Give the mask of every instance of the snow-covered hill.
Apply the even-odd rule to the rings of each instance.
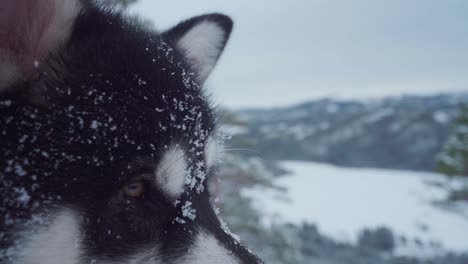
[[[287,188],[288,192],[284,194],[270,189],[253,188],[244,190],[243,195],[253,198],[254,206],[265,213],[265,224],[275,221],[285,221],[295,223],[307,222],[316,223],[322,232],[336,239],[351,242],[356,241],[358,233],[365,228],[384,226],[390,228],[399,236],[396,254],[425,256],[437,253],[442,253],[446,250],[461,252],[468,252],[468,219],[460,214],[452,213],[435,206],[433,202],[444,198],[446,194],[444,189],[435,186],[445,183],[446,179],[442,175],[431,173],[390,170],[345,168],[310,162],[287,161],[280,164],[287,170],[292,171],[289,175],[277,178],[276,184]]]
[[[260,156],[267,159],[316,161],[330,163],[343,166],[387,168],[432,171],[435,167],[435,156],[447,138],[452,119],[458,112],[461,104],[468,101],[468,94],[446,94],[422,97],[406,97],[390,98],[372,101],[349,101],[326,99],[302,104],[286,108],[255,110],[246,110],[239,113],[248,125],[241,133],[252,142],[251,148],[257,150]]]

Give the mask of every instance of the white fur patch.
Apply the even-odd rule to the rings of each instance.
[[[80,245],[80,232],[79,219],[75,213],[65,210],[56,215],[48,227],[38,231],[31,235],[25,233],[25,239],[24,246],[18,253],[18,261],[15,263],[24,264],[34,264],[38,263],[57,264],[76,264],[80,263],[81,250]]]
[[[83,263],[109,264],[160,264],[165,263],[167,264],[167,262],[163,262],[160,256],[159,251],[157,248],[153,248],[151,247],[140,251],[142,252],[133,255],[133,256],[126,258],[124,258],[118,261],[110,261],[99,259],[90,259],[86,262]]]
[[[220,263],[227,264],[237,264],[241,262],[235,257],[231,254],[222,246],[220,242],[216,240],[213,236],[208,234],[202,231],[197,237],[194,244],[192,248],[188,249],[190,253],[182,258],[181,264],[216,264]]]
[[[185,152],[179,147],[175,146],[171,146],[163,155],[158,165],[156,172],[156,179],[159,187],[162,188],[165,193],[173,198],[177,198],[179,194],[183,191],[185,183],[185,179],[187,174],[187,166],[188,168]]]
[[[188,31],[178,42],[178,47],[184,51],[189,61],[198,71],[199,80],[204,81],[207,77],[215,65],[218,58],[221,52],[222,46],[225,39],[225,31],[213,21],[203,21]]]
[[[205,146],[205,157],[208,170],[210,168],[211,168],[218,163],[218,162],[221,158],[222,152],[222,147],[220,143],[214,138],[210,137],[207,142]]]

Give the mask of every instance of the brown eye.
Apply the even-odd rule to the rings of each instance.
[[[145,188],[144,183],[141,181],[134,181],[136,182],[131,182],[126,184],[124,187],[124,192],[127,196],[136,198],[140,197],[144,194]]]

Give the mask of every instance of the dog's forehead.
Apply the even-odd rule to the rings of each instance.
[[[150,45],[142,45],[134,47],[141,52],[136,52],[138,57],[132,60],[132,70],[127,70],[123,73],[117,71],[108,71],[103,74],[90,73],[80,77],[73,88],[63,88],[60,94],[59,107],[63,108],[65,118],[74,120],[80,124],[80,128],[86,129],[88,137],[95,138],[95,134],[99,134],[104,138],[109,139],[111,134],[125,145],[127,141],[141,149],[159,152],[173,144],[184,145],[186,154],[189,158],[193,154],[200,155],[200,150],[214,128],[214,115],[209,102],[190,70],[177,52],[169,46],[160,38],[158,41],[150,41]],[[117,58],[116,62],[110,61],[111,64],[123,64],[126,59],[123,53],[121,58]],[[91,72],[99,72],[98,68]]]

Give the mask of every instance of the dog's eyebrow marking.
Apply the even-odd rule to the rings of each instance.
[[[177,198],[184,189],[185,181],[187,174],[188,165],[187,162],[187,158],[184,152],[180,147],[176,145],[172,145],[164,152],[160,160],[156,170],[156,181],[158,185],[166,194],[172,198]]]

